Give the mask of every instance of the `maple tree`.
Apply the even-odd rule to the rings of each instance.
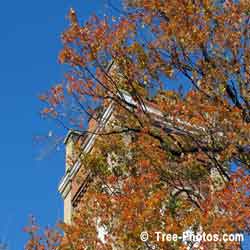
[[[92,180],[77,208],[71,225],[61,224],[64,235],[54,232],[39,236],[37,228],[33,221],[27,230],[32,236],[25,249],[174,249],[187,249],[186,245],[180,240],[176,242],[157,242],[153,236],[148,242],[142,242],[139,236],[142,231],[148,231],[152,236],[155,231],[161,231],[180,234],[191,227],[194,231],[201,227],[203,231],[213,233],[250,232],[250,177],[249,173],[250,157],[250,1],[174,0],[165,1],[155,0],[142,0],[132,1],[126,0],[120,16],[115,18],[92,16],[88,22],[82,24],[78,19],[75,11],[71,9],[69,14],[70,26],[62,35],[63,48],[59,56],[59,62],[69,66],[69,70],[65,75],[65,82],[55,86],[40,98],[47,104],[42,114],[57,120],[67,129],[72,128],[89,133],[86,119],[98,119],[97,113],[112,104],[114,108],[111,123],[101,130],[95,142],[95,150],[87,155],[81,154],[82,165],[92,173]],[[239,242],[200,242],[199,249],[239,249]],[[101,227],[104,231],[105,240],[98,235]],[[130,96],[132,101],[128,102],[124,95]],[[76,145],[75,151],[81,151],[81,147]]]

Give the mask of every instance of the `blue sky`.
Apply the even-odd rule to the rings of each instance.
[[[0,28],[0,115],[0,153],[1,159],[0,168],[1,172],[0,189],[0,239],[7,241],[10,250],[18,250],[22,249],[27,236],[22,232],[22,228],[27,224],[29,214],[34,214],[41,225],[53,224],[57,219],[62,218],[62,202],[57,191],[57,185],[64,172],[64,160],[63,149],[58,153],[49,156],[41,161],[36,160],[38,147],[33,140],[34,136],[48,133],[49,127],[55,127],[51,122],[42,121],[39,116],[41,104],[37,97],[50,86],[63,78],[63,67],[57,63],[57,56],[61,47],[60,34],[67,26],[66,14],[71,6],[77,9],[83,19],[97,11],[99,15],[104,9],[105,1],[91,0],[72,1],[67,0],[53,1],[45,0],[41,1],[27,0],[3,1],[1,3]]]
[[[27,223],[29,214],[34,214],[41,225],[51,225],[63,216],[62,202],[57,191],[57,186],[64,172],[64,160],[63,147],[58,153],[51,154],[41,161],[36,160],[38,148],[33,139],[37,135],[47,134],[49,129],[55,127],[51,122],[40,120],[39,113],[41,104],[37,97],[54,83],[60,81],[63,77],[63,67],[57,63],[57,56],[61,47],[60,34],[67,26],[66,15],[70,7],[74,7],[83,19],[87,19],[89,15],[94,13],[101,14],[105,11],[106,0],[81,0],[77,1],[69,0],[51,1],[47,0],[39,1],[29,0],[17,1],[3,1],[1,3],[0,28],[0,116],[1,120],[0,127],[0,153],[1,159],[0,168],[1,172],[0,189],[0,238],[9,244],[9,250],[18,250],[22,249],[27,238],[22,229]]]

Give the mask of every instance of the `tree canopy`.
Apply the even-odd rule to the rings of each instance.
[[[54,86],[40,97],[46,106],[41,115],[57,120],[67,129],[77,129],[83,133],[93,133],[88,126],[88,120],[100,120],[98,115],[110,105],[115,106],[110,123],[100,131],[94,145],[95,150],[88,154],[81,154],[81,145],[76,145],[75,149],[79,154],[84,169],[92,172],[93,180],[86,191],[75,212],[72,225],[59,225],[65,234],[49,231],[41,237],[33,221],[27,230],[32,236],[25,249],[76,249],[164,249],[175,250],[188,249],[181,240],[166,242],[158,241],[153,236],[156,231],[180,234],[190,228],[194,231],[201,230],[208,233],[229,233],[250,232],[250,177],[249,173],[250,159],[250,1],[178,0],[128,0],[123,3],[124,7],[116,17],[103,17],[93,16],[85,23],[80,22],[75,10],[71,9],[68,16],[70,23],[68,28],[62,34],[63,48],[59,55],[59,62],[69,66],[62,83]],[[209,242],[201,241],[198,249],[239,249],[239,242]],[[139,234],[146,230],[150,236],[149,242],[142,242]],[[127,101],[123,94],[131,97],[132,102]]]

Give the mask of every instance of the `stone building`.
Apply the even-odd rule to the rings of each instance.
[[[94,119],[90,119],[88,131],[92,132],[83,134],[81,131],[69,131],[64,141],[66,150],[66,163],[65,174],[60,183],[58,189],[64,201],[64,221],[69,224],[71,221],[72,214],[74,210],[89,184],[92,180],[92,175],[91,171],[85,171],[82,176],[83,171],[79,153],[75,153],[75,145],[80,144],[80,154],[84,154],[89,153],[93,150],[95,141],[98,134],[102,129],[112,118],[112,114],[114,110],[114,104],[111,103],[105,110],[99,111],[99,116]],[[171,121],[171,116],[167,120],[164,116],[164,122],[161,118],[162,114],[151,102],[147,102],[144,108],[150,114],[154,115],[156,124],[164,123],[168,133],[172,133],[178,136],[185,137],[185,129],[191,129],[194,133],[205,130],[204,128],[195,126],[184,121],[179,120],[178,123],[181,130],[176,129],[176,128]],[[220,186],[223,182],[216,169],[212,168],[211,171],[211,175]],[[129,95],[124,92],[123,95],[124,100],[132,105],[137,105],[133,99]]]

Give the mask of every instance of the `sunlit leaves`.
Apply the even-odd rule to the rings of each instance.
[[[80,159],[82,166],[82,179],[87,170],[92,173],[93,177],[75,212],[72,225],[62,225],[65,235],[61,244],[61,249],[145,249],[146,245],[139,240],[139,233],[144,230],[152,232],[161,230],[176,233],[181,233],[191,227],[201,227],[208,233],[219,233],[245,231],[249,232],[250,221],[249,208],[249,187],[250,103],[250,32],[249,1],[213,1],[209,0],[197,1],[186,0],[178,1],[140,0],[138,1],[125,1],[126,13],[119,17],[102,18],[93,15],[86,23],[79,23],[75,10],[70,10],[69,17],[70,25],[62,35],[63,48],[59,55],[59,62],[67,65],[69,69],[62,84],[55,86],[39,98],[47,104],[42,115],[56,118],[71,127],[99,135],[90,154],[82,154]],[[95,126],[112,102],[114,108],[110,122],[98,132]],[[181,241],[171,244],[151,241],[157,248],[180,250],[184,247]],[[105,242],[101,241],[98,235],[98,226],[106,229]],[[81,145],[78,140],[75,145],[75,152],[80,155]],[[216,246],[203,243],[203,249],[211,249]],[[238,168],[235,174],[230,171],[232,164]],[[230,249],[238,249],[236,245],[227,243]],[[124,98],[122,93],[126,93],[130,101]],[[216,247],[225,247],[221,242]],[[87,127],[87,120],[93,125]]]

